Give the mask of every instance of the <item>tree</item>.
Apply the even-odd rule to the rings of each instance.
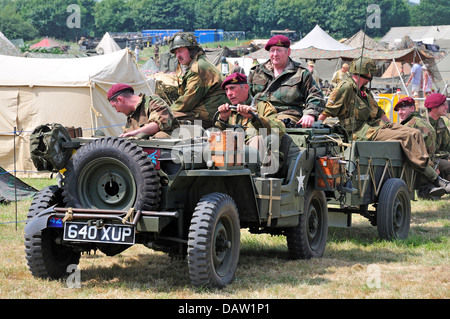
[[[131,2],[123,0],[104,0],[95,4],[94,15],[95,19],[96,35],[103,34],[107,32],[133,32],[136,30],[135,25],[135,21],[132,15],[132,7]]]
[[[194,11],[193,6],[188,2],[191,0],[175,0],[171,1],[163,0],[135,0],[130,2],[131,14],[134,20],[135,31],[146,29],[177,29],[192,30],[194,23]]]
[[[14,39],[21,38],[25,40],[29,40],[34,38],[38,36],[38,31],[33,26],[30,22],[22,18],[22,16],[18,14],[15,4],[12,1],[9,0],[0,2],[0,30],[6,37],[10,39]]]
[[[413,6],[411,9],[411,25],[421,26],[440,25],[448,25],[450,20],[450,0],[421,0],[419,5]]]
[[[93,8],[95,4],[95,0],[16,0],[17,7],[21,15],[24,19],[29,20],[38,31],[41,36],[47,36],[67,40],[76,40],[82,33],[86,33],[89,29],[93,27],[93,18],[91,14]],[[71,15],[76,14],[76,19],[79,19],[80,24],[71,25]],[[72,10],[74,4],[77,10],[73,11]]]

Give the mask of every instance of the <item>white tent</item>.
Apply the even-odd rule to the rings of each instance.
[[[303,49],[313,47],[318,49],[327,50],[337,51],[344,50],[349,50],[353,49],[352,47],[345,45],[334,39],[329,35],[318,25],[316,25],[313,30],[309,32],[306,36],[299,41],[290,46],[292,50]]]
[[[450,25],[440,25],[438,26],[419,26],[397,27],[392,27],[388,32],[380,41],[380,43],[387,43],[389,47],[393,47],[403,39],[406,35],[410,37],[413,41],[421,41],[427,44],[436,44],[440,46],[441,50],[450,48]]]
[[[437,62],[436,62],[435,66],[431,68],[432,73],[433,71],[434,79],[434,86],[442,93],[447,95],[450,94],[450,53],[443,58]]]
[[[86,58],[64,59],[34,59],[6,56],[0,56],[0,125],[0,166],[9,171],[14,170],[14,148],[16,152],[16,170],[19,176],[27,176],[36,171],[30,159],[29,150],[29,138],[31,133],[38,125],[50,123],[59,123],[67,127],[82,127],[84,136],[91,136],[97,128],[102,129],[107,136],[118,136],[122,130],[121,126],[126,122],[126,117],[113,109],[107,100],[106,96],[107,92],[112,85],[119,82],[131,84],[134,88],[136,93],[147,93],[154,92],[155,81],[144,76],[133,59],[131,51],[125,49],[105,55]],[[16,135],[14,139],[14,128],[16,128]]]
[[[103,37],[102,39],[96,47],[96,51],[99,52],[103,52],[101,53],[106,54],[114,52],[121,50],[119,46],[111,36],[108,32],[106,32]]]
[[[20,51],[16,48],[14,44],[12,44],[6,36],[0,31],[0,55],[18,56],[22,56],[21,55]]]

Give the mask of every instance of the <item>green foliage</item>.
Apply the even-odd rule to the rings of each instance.
[[[78,38],[83,34],[87,34],[93,25],[93,17],[91,12],[96,4],[96,0],[15,0],[16,5],[22,17],[26,20],[30,21],[34,27],[38,30],[41,36],[46,36],[68,40],[70,39],[74,40]],[[69,8],[70,5],[78,5],[80,9],[80,15],[81,19],[79,27],[72,28],[68,26],[68,21],[73,12]]]
[[[450,0],[421,0],[419,5],[415,6],[411,8],[411,24],[420,26],[441,25],[448,25],[450,22]]]
[[[30,47],[31,45],[29,44],[27,44],[19,48],[22,53],[27,52],[37,52],[41,53],[60,54],[64,54],[65,52],[61,50],[62,49],[56,47],[54,48],[50,48],[48,49],[43,47],[41,48],[31,49]]]
[[[420,5],[412,5],[406,0],[175,0],[171,1],[161,0],[0,0],[0,27],[7,37],[14,38],[21,37],[28,39],[39,35],[68,40],[78,39],[82,35],[101,36],[106,32],[134,32],[146,29],[182,29],[186,31],[192,31],[196,29],[222,29],[226,31],[245,31],[248,37],[268,37],[272,29],[290,29],[305,34],[312,30],[317,23],[334,38],[348,37],[363,29],[372,37],[382,37],[392,26],[425,25],[438,25],[447,24],[450,19],[450,11],[449,0],[421,0]],[[371,13],[366,10],[371,3],[380,7],[381,28],[366,29],[366,22]],[[71,13],[66,10],[71,3],[79,6],[81,17],[81,28],[69,28],[66,24]]]
[[[18,38],[22,38],[26,40],[32,39],[38,35],[38,31],[32,24],[32,23],[22,17],[17,11],[16,7],[14,3],[10,1],[2,0],[0,3],[0,31],[8,38],[14,39]]]

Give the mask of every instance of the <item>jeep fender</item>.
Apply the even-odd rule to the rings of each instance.
[[[35,234],[43,230],[48,227],[47,226],[48,218],[53,214],[57,212],[53,209],[56,205],[53,206],[48,208],[42,211],[36,215],[36,216],[29,220],[25,226],[25,233],[31,235],[31,234]]]
[[[192,210],[203,195],[215,192],[219,192],[231,196],[236,203],[241,221],[250,222],[259,222],[259,214],[258,207],[255,196],[255,190],[250,170],[246,169],[240,170],[199,170],[185,171],[177,177],[177,185],[172,184],[170,197],[174,200],[174,196],[184,194],[178,200],[187,204],[188,210]],[[188,194],[176,192],[181,188],[189,190]]]

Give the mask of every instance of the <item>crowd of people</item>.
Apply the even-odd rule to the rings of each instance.
[[[257,132],[260,128],[271,129],[276,128],[282,139],[286,128],[293,126],[309,128],[317,121],[324,121],[329,117],[337,118],[339,122],[354,140],[379,141],[399,141],[409,163],[418,173],[420,183],[417,187],[422,197],[439,197],[450,193],[450,156],[450,132],[442,118],[449,111],[445,95],[428,91],[428,82],[422,80],[422,67],[414,67],[408,83],[413,80],[413,90],[419,90],[422,84],[426,95],[425,106],[428,111],[428,118],[424,118],[417,112],[414,99],[409,97],[400,100],[395,106],[402,123],[392,123],[378,104],[368,85],[377,71],[376,64],[369,58],[361,57],[352,61],[351,65],[345,64],[333,76],[332,84],[333,90],[327,102],[314,74],[314,64],[310,62],[307,67],[291,59],[290,39],[282,35],[273,36],[264,47],[270,53],[267,61],[253,65],[248,76],[240,72],[234,72],[225,78],[215,66],[206,59],[203,49],[192,34],[180,31],[169,40],[170,51],[177,56],[180,79],[178,84],[179,98],[170,105],[157,96],[135,95],[132,86],[120,83],[112,86],[108,93],[108,99],[115,109],[129,117],[122,136],[142,136],[167,137],[180,123],[200,121],[205,129],[212,127],[223,128],[225,123],[246,123]],[[254,136],[248,136],[247,143],[260,150],[264,145]],[[230,105],[236,105],[237,114],[231,115]],[[220,117],[213,123],[213,116],[218,110]],[[252,114],[257,114],[261,121],[255,121]]]

